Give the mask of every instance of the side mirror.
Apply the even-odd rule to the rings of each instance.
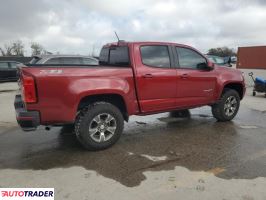
[[[210,69],[208,70],[213,70],[215,65],[215,64],[209,61],[207,64],[207,67]]]
[[[203,70],[212,70],[214,67],[214,63],[210,62],[206,62],[208,63],[201,63],[197,65],[197,68]]]

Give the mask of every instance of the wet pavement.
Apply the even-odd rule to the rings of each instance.
[[[80,146],[72,132],[71,128],[52,128],[51,131],[45,131],[43,127],[35,132],[22,132],[17,126],[5,128],[0,126],[0,174],[4,170],[29,170],[33,171],[40,170],[45,174],[47,170],[64,169],[68,169],[74,167],[81,168],[117,182],[126,187],[136,187],[143,183],[147,178],[146,173],[155,172],[162,174],[166,171],[172,170],[181,167],[193,172],[206,172],[214,175],[222,180],[241,179],[252,179],[266,176],[266,113],[250,109],[242,105],[240,111],[233,122],[219,123],[213,118],[209,107],[205,107],[192,110],[190,117],[178,118],[167,113],[142,117],[136,116],[130,118],[130,122],[126,124],[124,133],[121,137],[117,144],[107,150],[95,152],[90,152],[85,150]],[[5,180],[1,179],[0,185],[5,185]],[[171,182],[171,175],[166,178]]]

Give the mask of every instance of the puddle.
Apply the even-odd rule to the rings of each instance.
[[[114,180],[101,176],[96,172],[91,170],[87,170],[81,167],[72,167],[64,169],[60,168],[43,171],[37,170],[1,170],[0,177],[0,183],[1,187],[25,187],[25,183],[29,187],[51,187],[55,188],[55,194],[57,199],[119,199],[133,200],[137,199],[141,200],[148,199],[167,199],[169,200],[184,199],[196,200],[201,199],[242,200],[262,200],[266,198],[266,192],[265,188],[266,182],[266,178],[258,178],[250,180],[238,179],[225,180],[217,177],[210,173],[204,172],[193,172],[183,167],[176,167],[172,170],[166,171],[153,172],[149,171],[144,173],[145,179],[141,184],[135,187],[127,187]]]

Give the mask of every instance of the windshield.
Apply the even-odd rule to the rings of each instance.
[[[224,64],[224,59],[219,57],[216,57],[215,59],[217,64]]]

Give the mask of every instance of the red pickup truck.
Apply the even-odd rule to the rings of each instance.
[[[42,125],[49,126],[56,125],[75,124],[75,132],[78,139],[85,148],[92,150],[98,150],[106,148],[114,144],[119,138],[123,131],[124,121],[128,121],[130,115],[146,115],[163,112],[193,108],[207,105],[211,106],[213,115],[218,121],[228,121],[233,119],[237,113],[240,105],[240,100],[244,97],[245,91],[244,79],[240,71],[226,67],[217,66],[210,62],[205,56],[195,49],[189,46],[172,43],[156,42],[121,42],[106,44],[100,52],[99,65],[28,65],[20,68],[20,81],[21,95],[17,95],[15,99],[16,118],[23,130],[35,130],[37,126]]]

